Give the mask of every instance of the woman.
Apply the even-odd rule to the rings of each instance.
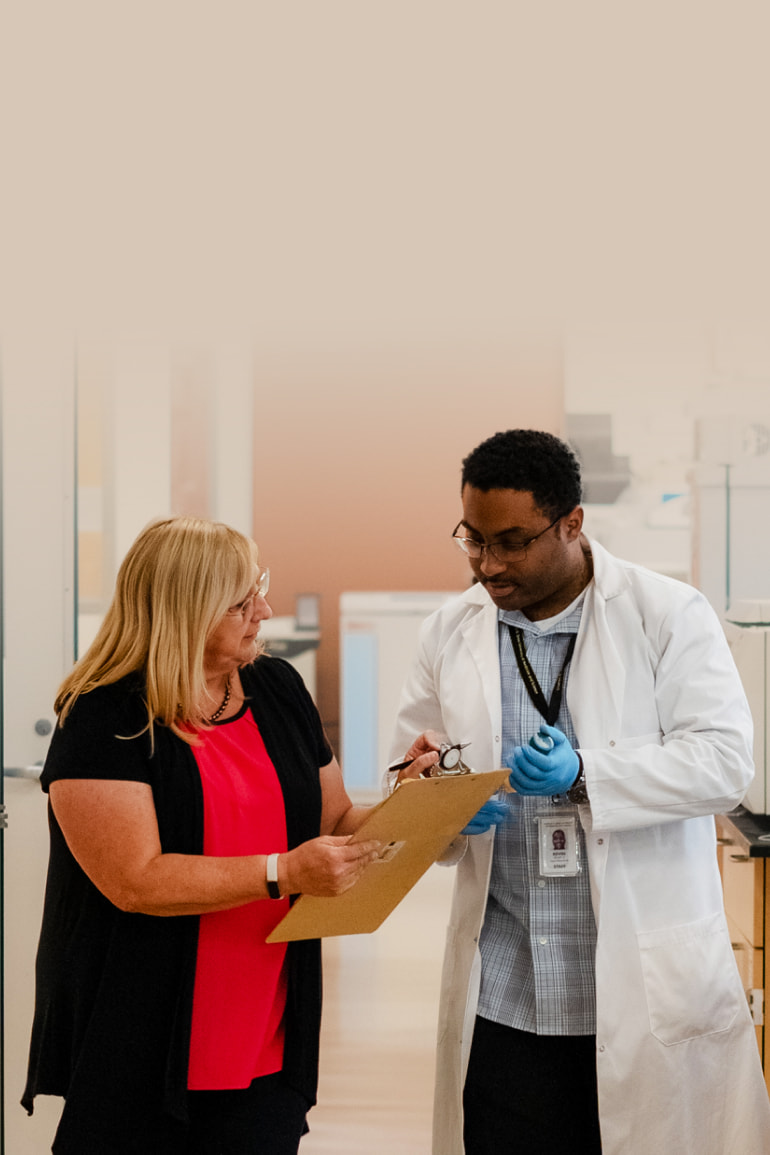
[[[22,1101],[30,1113],[37,1093],[63,1095],[66,1101],[52,1151],[93,1155],[295,1153],[315,1096],[321,1001],[320,943],[313,941],[268,945],[265,939],[299,893],[333,897],[351,886],[378,854],[377,842],[349,843],[367,809],[352,806],[312,701],[292,666],[260,653],[259,624],[272,615],[267,603],[268,571],[259,569],[255,544],[221,523],[174,517],[151,525],[140,534],[120,568],[114,600],[90,649],[64,681],[56,702],[58,721],[41,780],[49,796],[51,851],[37,969],[37,992],[27,1087]]]

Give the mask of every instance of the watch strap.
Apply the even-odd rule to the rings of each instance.
[[[566,793],[566,797],[571,803],[578,804],[585,804],[589,802],[584,769],[582,760],[578,754],[580,767],[579,774],[576,780]]]
[[[280,899],[282,896],[278,884],[278,863],[279,853],[274,853],[267,856],[266,863],[266,881],[268,893],[270,899]]]

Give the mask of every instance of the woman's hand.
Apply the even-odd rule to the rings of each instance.
[[[316,838],[280,855],[278,861],[278,885],[282,895],[305,894],[321,897],[331,897],[343,893],[354,885],[366,868],[377,859],[383,845],[377,841],[351,842],[350,836],[333,836],[329,835]]]
[[[122,911],[163,916],[197,914],[232,908],[267,896],[264,855],[223,857],[166,853],[162,852],[151,787],[144,783],[107,780],[61,780],[50,784],[51,805],[74,857],[98,889]],[[382,849],[378,841],[350,843],[350,833],[345,836],[320,836],[278,856],[278,882],[281,892],[333,896],[350,888]]]

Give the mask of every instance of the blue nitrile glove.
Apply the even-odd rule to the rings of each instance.
[[[577,779],[580,769],[579,759],[564,733],[554,727],[542,724],[539,733],[553,740],[553,747],[546,753],[530,745],[516,747],[507,764],[511,767],[510,783],[517,793],[524,795],[556,795],[569,790]]]
[[[496,826],[506,818],[508,813],[508,808],[507,804],[495,797],[491,797],[480,809],[461,832],[465,835],[479,834],[486,831],[492,826]]]

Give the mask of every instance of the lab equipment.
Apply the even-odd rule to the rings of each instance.
[[[768,748],[768,720],[770,716],[770,599],[743,599],[733,603],[728,610],[725,629],[733,656],[736,663],[751,710],[754,726],[754,752],[755,776],[743,803],[746,808],[758,814],[770,814],[770,752]]]

